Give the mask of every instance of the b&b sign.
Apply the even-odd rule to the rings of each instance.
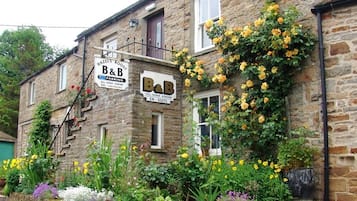
[[[100,87],[107,88],[111,88],[115,89],[126,90],[128,87],[128,66],[129,66],[127,62],[119,61],[114,59],[106,58],[95,58],[95,76],[94,80],[96,84]]]
[[[140,76],[140,91],[146,99],[146,101],[151,102],[153,102],[169,104],[175,99],[176,99],[176,79],[175,81],[172,75],[169,75],[150,71],[144,71]]]

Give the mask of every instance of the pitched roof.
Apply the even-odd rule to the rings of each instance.
[[[17,139],[1,131],[0,132],[0,141],[13,142],[17,141],[15,140]]]

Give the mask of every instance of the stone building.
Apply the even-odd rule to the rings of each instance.
[[[189,49],[191,54],[206,62],[207,66],[213,67],[213,63],[218,59],[218,54],[204,34],[203,23],[209,19],[216,20],[223,15],[229,26],[241,26],[253,21],[258,15],[264,5],[264,1],[255,0],[247,1],[212,0],[205,2],[197,0],[140,0],[125,9],[102,21],[78,35],[77,39],[78,45],[39,72],[29,77],[21,83],[17,148],[17,154],[21,156],[25,152],[34,109],[42,100],[50,100],[53,110],[51,121],[54,136],[57,135],[53,145],[64,166],[70,165],[74,160],[84,160],[86,153],[85,148],[93,139],[98,141],[109,135],[116,144],[128,139],[137,144],[148,144],[150,151],[161,161],[166,161],[175,157],[177,148],[185,142],[183,127],[186,106],[182,78],[178,69],[171,61],[171,50]],[[357,0],[299,0],[293,1],[279,0],[280,7],[296,6],[301,13],[300,20],[306,27],[311,27],[319,40],[314,52],[301,73],[295,77],[295,84],[293,92],[289,99],[289,118],[292,126],[306,126],[318,133],[319,137],[310,141],[321,148],[321,157],[317,158],[315,164],[318,177],[316,200],[357,200],[357,164],[356,160],[357,146],[356,128],[357,114],[357,52]],[[220,103],[222,97],[218,88],[207,91],[199,91],[196,97],[211,102]],[[74,98],[71,94],[77,87],[83,86],[85,90],[90,93],[70,110],[71,102]],[[212,137],[210,154],[219,154],[219,147],[212,146],[217,138]],[[118,50],[113,53],[110,49]],[[198,117],[194,113],[192,118]]]

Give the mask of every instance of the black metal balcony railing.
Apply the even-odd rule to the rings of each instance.
[[[172,60],[172,58],[174,50],[173,46],[171,46],[171,51],[165,44],[163,47],[159,47],[162,46],[160,44],[154,45],[145,43],[143,38],[138,42],[134,36],[133,40],[128,37],[124,45],[118,47],[117,50],[124,51],[129,53],[141,55],[166,60]],[[116,57],[115,54],[116,53],[103,51],[102,53],[104,57],[105,56]]]

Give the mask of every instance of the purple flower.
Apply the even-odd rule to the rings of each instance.
[[[37,185],[33,193],[33,197],[36,199],[47,198],[56,198],[58,197],[58,193],[56,188],[46,183],[39,183],[41,184]]]

